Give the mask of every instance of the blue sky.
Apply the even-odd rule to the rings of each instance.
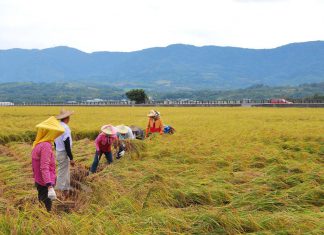
[[[271,48],[294,42],[324,40],[324,0],[117,0],[0,0],[0,49],[19,48],[45,48],[63,45],[73,47],[87,52],[98,51],[132,51],[141,49],[178,43],[190,44],[198,46],[206,45],[233,46],[249,48]]]

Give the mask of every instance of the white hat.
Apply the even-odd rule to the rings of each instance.
[[[159,117],[160,116],[160,112],[157,111],[152,109],[153,110],[150,110],[149,114],[146,115],[149,117]]]
[[[109,135],[115,135],[117,132],[116,128],[113,126],[109,124],[110,125],[105,125],[101,127],[101,131],[106,134]]]
[[[116,127],[117,131],[118,132],[122,134],[127,134],[128,133],[128,129],[125,125],[121,124],[123,125],[120,125]]]

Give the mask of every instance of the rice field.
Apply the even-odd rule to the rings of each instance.
[[[159,108],[164,124],[172,125],[176,130],[175,135],[154,136],[143,141],[136,141],[133,145],[138,147],[138,151],[129,152],[119,160],[115,159],[112,165],[106,166],[103,158],[100,163],[102,170],[96,174],[82,178],[83,182],[91,191],[80,190],[76,198],[76,207],[70,212],[55,211],[49,215],[38,202],[36,190],[33,186],[31,167],[31,143],[35,134],[35,125],[49,117],[60,112],[60,107],[0,107],[0,115],[2,123],[0,133],[0,234],[323,234],[324,224],[324,109],[235,108]],[[95,150],[93,140],[103,124],[124,124],[145,127],[147,120],[146,115],[150,108],[128,107],[72,107],[75,113],[71,118],[70,125],[74,138],[73,152],[78,166],[85,169],[90,166]]]

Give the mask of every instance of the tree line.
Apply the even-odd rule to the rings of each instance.
[[[324,100],[324,82],[313,84],[305,84],[293,87],[289,86],[273,87],[262,85],[257,85],[243,89],[229,90],[180,90],[170,88],[168,92],[148,89],[134,89],[128,88],[122,89],[105,85],[74,83],[33,83],[4,83],[0,84],[0,102],[11,102],[15,103],[34,102],[60,102],[64,103],[69,101],[82,102],[97,98],[104,100],[131,100],[137,103],[143,103],[147,102],[149,98],[155,100],[164,100],[168,99],[175,100],[183,99],[194,100],[223,100],[262,99],[280,98],[293,99]]]

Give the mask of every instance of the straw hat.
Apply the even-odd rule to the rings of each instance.
[[[36,125],[36,128],[40,128],[43,129],[56,131],[62,133],[60,134],[64,133],[65,130],[56,119],[52,116],[51,117],[40,123]]]
[[[118,132],[122,134],[127,134],[128,133],[128,129],[125,125],[121,124],[123,125],[120,125],[116,127],[117,131]]]
[[[52,116],[46,120],[36,125],[37,130],[37,134],[34,142],[33,143],[33,148],[38,144],[42,142],[50,142],[54,141],[57,137],[64,133],[65,129],[63,127],[59,122],[54,116]]]
[[[146,115],[149,117],[154,117],[156,115],[154,110],[150,110],[150,112]]]
[[[65,119],[64,118],[68,117],[74,113],[74,111],[70,111],[68,110],[62,109],[59,115],[58,115],[55,117],[59,120]]]
[[[150,110],[149,114],[146,115],[149,117],[159,117],[160,116],[160,112],[157,111],[152,109],[153,110]]]
[[[113,126],[109,124],[110,125],[105,125],[101,127],[101,131],[106,134],[109,135],[115,135],[117,132],[116,128]]]

